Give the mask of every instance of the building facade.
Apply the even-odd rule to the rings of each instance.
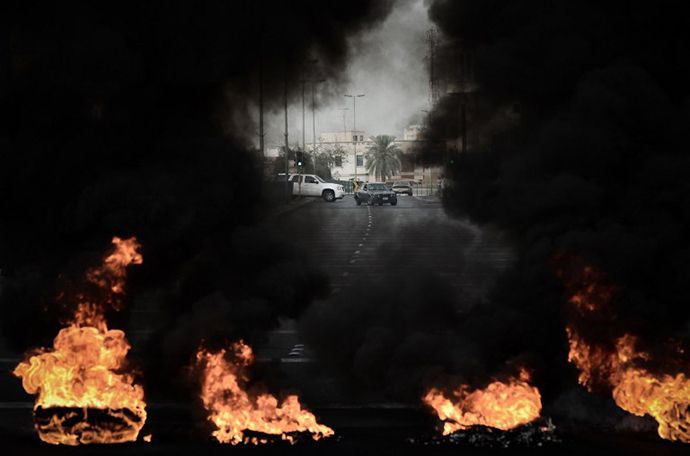
[[[331,173],[334,179],[347,181],[355,178],[359,181],[368,182],[377,181],[376,176],[370,175],[366,168],[366,156],[368,147],[373,143],[363,130],[349,131],[327,132],[321,133],[320,142],[316,144],[317,154],[327,151],[340,151],[343,159],[337,160],[331,168]],[[435,183],[441,173],[441,166],[428,166],[424,162],[421,152],[422,146],[426,141],[422,136],[422,127],[418,125],[412,125],[404,130],[403,139],[395,139],[395,143],[402,151],[400,175],[389,177],[389,181],[402,180],[411,180],[421,183]],[[309,152],[313,151],[314,143],[307,143],[306,148]]]

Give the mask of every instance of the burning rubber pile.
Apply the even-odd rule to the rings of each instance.
[[[269,394],[261,394],[252,398],[246,389],[247,375],[247,367],[254,362],[253,350],[240,340],[229,349],[212,353],[202,348],[196,354],[197,368],[201,368],[201,398],[205,408],[209,414],[208,418],[216,428],[212,435],[221,443],[240,444],[260,444],[272,441],[272,436],[278,436],[282,440],[294,443],[305,436],[315,440],[334,435],[334,431],[329,427],[319,424],[313,414],[302,409],[297,396],[290,395],[279,405],[277,398]]]
[[[589,265],[568,285],[571,292],[568,302],[573,315],[566,329],[570,348],[568,359],[579,371],[579,382],[590,391],[601,390],[610,390],[613,398],[619,407],[637,416],[649,415],[657,421],[659,437],[668,440],[690,443],[690,383],[684,362],[685,356],[683,348],[673,340],[669,340],[662,360],[656,359],[640,348],[640,339],[631,333],[609,334],[609,338],[595,341],[580,332],[579,328],[609,326],[615,323],[617,316],[609,302],[622,290],[617,286],[607,283],[605,275]]]
[[[423,439],[416,443],[427,444],[441,444],[445,443],[460,444],[482,447],[506,447],[518,445],[529,446],[540,446],[545,443],[559,442],[555,435],[555,428],[550,420],[541,418],[541,396],[537,388],[529,384],[529,374],[523,369],[517,378],[511,378],[504,382],[495,380],[483,389],[470,390],[468,385],[461,385],[447,396],[436,388],[430,389],[422,400],[431,407],[443,423],[443,438]]]
[[[107,309],[120,310],[128,264],[142,264],[142,256],[136,251],[139,246],[134,238],[124,240],[114,237],[114,251],[104,259],[102,266],[86,271],[87,281],[94,286],[94,293],[79,292],[76,296],[76,310],[68,324],[55,338],[53,348],[39,349],[16,367],[13,373],[22,379],[23,388],[29,393],[37,395],[34,407],[35,426],[40,439],[48,443],[73,445],[100,443],[117,443],[135,441],[147,418],[143,387],[134,383],[134,374],[128,369],[126,358],[130,346],[122,330],[108,329],[104,316]]]

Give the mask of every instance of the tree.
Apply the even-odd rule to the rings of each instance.
[[[316,174],[325,179],[331,179],[331,169],[336,166],[339,166],[339,162],[346,160],[347,153],[341,144],[336,144],[328,146],[319,149],[322,151],[316,154],[317,165],[316,168]]]
[[[285,172],[285,146],[279,146],[279,155],[277,159],[273,161],[273,175]],[[295,164],[299,154],[305,155],[302,150],[300,146],[295,144],[289,147],[288,152],[288,159]],[[288,172],[296,172],[295,165],[291,165],[291,166]]]
[[[387,135],[379,135],[374,137],[370,137],[372,143],[367,146],[366,161],[366,168],[369,173],[374,175],[379,181],[386,181],[388,178],[398,174],[401,168],[401,160],[402,150],[394,143],[395,137]]]

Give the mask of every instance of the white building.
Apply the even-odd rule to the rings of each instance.
[[[338,147],[344,150],[345,154],[342,160],[337,160],[331,171],[333,178],[341,180],[348,180],[356,178],[360,181],[368,182],[378,180],[375,176],[369,174],[366,168],[365,156],[367,152],[367,148],[372,142],[363,130],[349,131],[323,132],[320,136],[320,142],[316,145],[317,149]],[[412,125],[404,130],[403,139],[396,139],[395,142],[403,152],[401,159],[401,170],[399,176],[391,176],[389,180],[411,180],[428,183],[435,182],[441,172],[441,167],[429,168],[417,155],[418,149],[414,146],[418,146],[425,140],[422,136],[422,125]],[[306,147],[307,151],[313,151],[313,143],[307,143]]]
[[[403,130],[403,139],[406,141],[412,141],[421,140],[422,133],[423,129],[422,125],[411,125]]]
[[[340,160],[336,160],[335,166],[331,170],[331,174],[335,179],[346,180],[357,178],[362,181],[369,181],[369,175],[366,170],[364,157],[367,151],[367,147],[371,142],[365,134],[365,130],[347,130],[349,131],[327,132],[321,133],[319,145],[317,143],[317,149],[324,149],[339,147],[345,151],[345,156]],[[313,150],[313,144],[308,143],[306,148],[309,151]]]

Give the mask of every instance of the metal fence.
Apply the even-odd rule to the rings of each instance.
[[[412,186],[412,191],[414,196],[430,196],[439,194],[439,186],[432,184],[420,184]]]
[[[439,189],[438,185],[430,184],[417,184],[412,186],[412,194],[415,196],[430,196],[439,194]],[[345,194],[354,194],[353,183],[349,181],[344,182],[337,182],[344,186]]]

